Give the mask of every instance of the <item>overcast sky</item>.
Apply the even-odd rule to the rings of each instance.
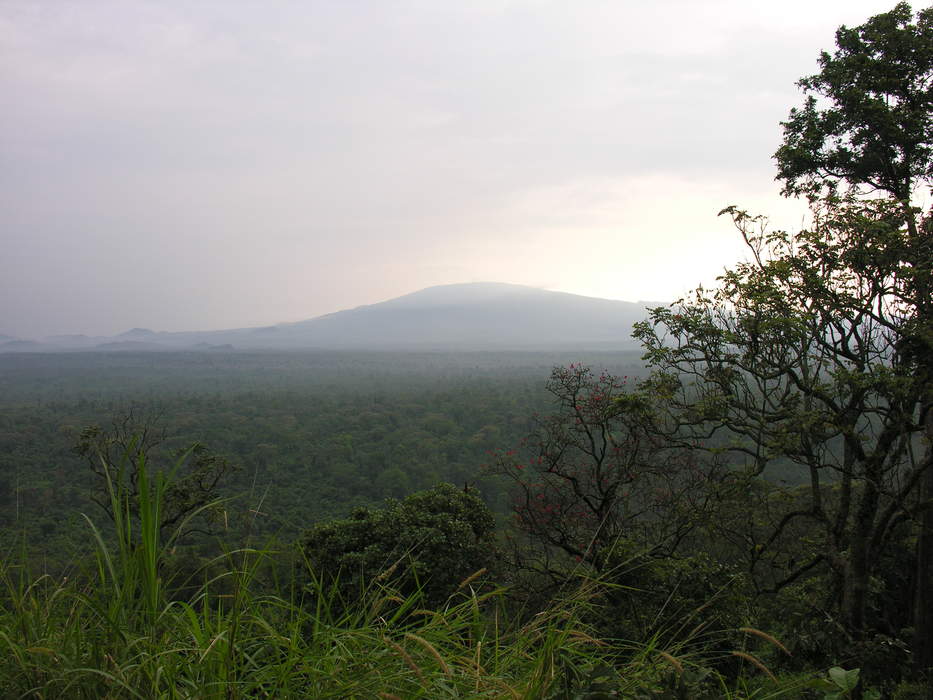
[[[299,320],[445,283],[496,280],[616,299],[666,301],[712,278],[742,253],[730,224],[715,214],[729,203],[769,214],[783,226],[800,223],[800,205],[779,199],[771,156],[782,137],[779,122],[801,99],[794,80],[815,70],[819,50],[831,48],[839,24],[855,25],[895,4],[865,0],[676,0],[632,1],[383,0],[275,1],[0,0],[0,333],[30,338],[56,333],[113,334],[137,325],[158,330],[218,329]]]

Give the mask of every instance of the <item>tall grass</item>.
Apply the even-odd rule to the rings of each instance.
[[[484,590],[467,581],[442,610],[424,610],[420,593],[400,597],[389,580],[372,582],[362,599],[348,608],[337,596],[337,588],[310,573],[306,587],[292,581],[271,591],[256,581],[263,566],[278,555],[274,550],[248,547],[228,552],[203,571],[222,569],[183,600],[173,599],[166,560],[186,522],[166,535],[160,531],[162,510],[171,480],[186,454],[167,473],[151,470],[143,455],[135,464],[103,469],[113,520],[109,537],[88,517],[89,533],[96,545],[93,566],[69,580],[43,576],[31,582],[24,568],[0,562],[4,602],[0,632],[0,688],[6,697],[133,698],[198,698],[283,697],[348,698],[540,697],[576,667],[590,662],[598,647],[579,622],[582,601],[569,600],[523,624],[507,619],[501,589]],[[134,503],[125,487],[132,465],[137,484]]]
[[[390,577],[371,581],[361,598],[349,604],[339,598],[338,588],[308,568],[306,583],[291,577],[271,588],[261,575],[283,555],[268,547],[244,547],[229,551],[203,568],[204,581],[195,587],[173,585],[167,559],[186,523],[167,533],[160,532],[161,510],[178,461],[167,473],[151,469],[142,456],[135,464],[104,470],[113,518],[109,535],[87,518],[88,528],[96,547],[92,565],[68,579],[30,578],[24,567],[0,561],[3,608],[0,612],[0,695],[12,698],[432,698],[531,698],[634,697],[648,687],[660,692],[685,688],[684,673],[701,667],[682,649],[649,641],[633,647],[597,639],[583,620],[592,619],[599,582],[587,581],[547,608],[528,617],[510,613],[503,590],[483,582],[482,575],[468,578],[440,609],[426,609],[420,592],[403,596],[393,589]],[[131,465],[139,488],[133,503],[125,487]],[[778,697],[746,688],[733,697]]]
[[[45,578],[23,588],[7,569],[2,572],[9,600],[0,639],[0,684],[7,697],[155,697],[284,697],[345,698],[544,697],[552,687],[565,682],[575,670],[592,663],[601,646],[575,622],[574,601],[567,601],[567,607],[546,611],[521,626],[504,619],[501,590],[461,592],[442,610],[420,609],[420,595],[399,596],[388,586],[374,586],[361,603],[346,611],[332,596],[333,590],[312,590],[299,598],[253,592],[250,569],[231,570],[225,575],[243,578],[237,594],[211,595],[211,581],[188,601],[152,601],[141,588],[143,603],[133,607],[126,594],[132,584],[95,589],[100,580],[81,586]],[[252,551],[255,560],[270,556],[270,552]]]

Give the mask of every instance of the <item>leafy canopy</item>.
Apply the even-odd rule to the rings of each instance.
[[[354,600],[377,581],[387,580],[405,594],[421,589],[429,605],[440,605],[455,591],[459,584],[478,570],[491,565],[494,548],[495,518],[475,489],[440,484],[431,489],[413,494],[401,501],[389,499],[383,509],[357,508],[349,518],[317,524],[307,532],[303,546],[313,574],[337,583],[345,600]]]
[[[873,17],[856,28],[840,27],[836,34],[837,50],[831,55],[824,51],[819,58],[820,72],[797,81],[807,97],[803,107],[792,109],[784,127],[784,141],[775,154],[779,179],[785,181],[785,195],[817,194],[825,188],[835,189],[841,181],[855,187],[864,186],[907,202],[916,181],[933,177],[933,7],[919,11],[914,22],[910,6],[902,1],[890,11]]]

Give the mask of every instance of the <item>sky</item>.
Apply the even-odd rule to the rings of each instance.
[[[714,277],[744,255],[737,234],[719,210],[731,204],[770,216],[773,227],[799,227],[806,210],[797,202],[781,199],[771,156],[781,141],[780,122],[802,99],[795,80],[816,71],[819,51],[832,49],[836,27],[857,25],[895,4],[865,0],[632,0],[520,1],[498,0],[282,0],[0,0],[0,333],[25,339],[68,333],[107,335],[138,327],[172,331],[234,328],[300,320],[442,284],[495,280],[612,299],[670,301]]]

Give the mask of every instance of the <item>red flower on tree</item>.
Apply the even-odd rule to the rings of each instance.
[[[536,428],[523,442],[524,462],[517,463],[512,450],[502,455],[492,470],[513,480],[512,503],[516,527],[545,548],[575,558],[600,570],[610,564],[610,553],[619,539],[634,540],[646,550],[676,547],[695,521],[691,516],[700,484],[709,478],[712,467],[698,463],[696,453],[666,439],[655,398],[606,371],[595,377],[588,367],[574,364],[553,369],[546,388],[554,396],[555,410],[551,416],[536,418]]]

